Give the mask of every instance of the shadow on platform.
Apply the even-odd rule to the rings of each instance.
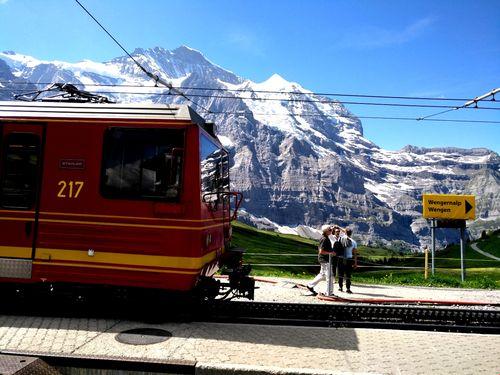
[[[29,294],[10,298],[2,298],[0,306],[0,336],[6,335],[12,327],[17,333],[21,327],[25,330],[35,329],[41,332],[68,330],[79,332],[96,332],[117,334],[127,329],[141,327],[150,327],[166,329],[175,337],[230,341],[257,344],[326,349],[357,350],[358,341],[354,329],[345,329],[249,324],[231,324],[230,320],[226,323],[205,323],[204,314],[199,305],[180,300],[170,299],[159,300],[146,294],[124,302],[102,297],[84,298],[80,296],[49,298]],[[55,335],[45,335],[42,340]]]
[[[134,328],[153,328],[167,330],[174,337],[185,339],[198,339],[207,340],[205,345],[210,345],[212,340],[221,341],[302,348],[349,350],[358,350],[358,341],[355,330],[351,328],[296,327],[265,325],[194,322],[164,322],[155,324],[129,320],[102,320],[69,317],[25,316],[0,315],[0,336],[5,337],[10,335],[18,337],[20,329],[27,334],[29,330],[36,330],[35,337],[31,334],[31,339],[36,339],[39,343],[48,340],[58,340],[58,335],[88,336],[88,332],[97,333],[99,338],[103,333],[113,342],[118,334]],[[128,347],[132,353],[134,345],[120,344],[113,344]],[[103,355],[108,354],[108,346],[104,345],[102,349]],[[24,350],[33,350],[29,342]],[[16,350],[23,350],[17,343]],[[3,347],[4,351],[11,348]],[[43,337],[36,337],[36,335],[43,335]],[[81,343],[83,348],[86,343]],[[8,332],[12,329],[12,333]]]

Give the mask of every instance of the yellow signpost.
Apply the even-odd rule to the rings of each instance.
[[[465,279],[465,236],[466,220],[471,219],[475,219],[475,196],[471,195],[432,194],[423,194],[423,217],[431,220],[431,240],[432,244],[431,253],[431,271],[434,276],[434,263],[435,247],[436,243],[435,238],[435,229],[439,227],[460,228],[460,243],[461,265],[461,277],[462,283]]]
[[[460,220],[475,219],[475,196],[471,195],[432,194],[423,194],[423,217],[431,219],[445,219]]]

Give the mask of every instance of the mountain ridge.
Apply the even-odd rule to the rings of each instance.
[[[428,242],[428,225],[421,216],[421,193],[465,193],[478,195],[478,220],[471,225],[472,233],[500,225],[500,190],[499,155],[485,148],[465,149],[450,147],[425,148],[408,145],[397,151],[384,150],[364,137],[361,121],[339,102],[316,95],[295,82],[289,82],[276,73],[260,83],[253,82],[210,62],[200,51],[183,46],[170,51],[160,47],[134,49],[133,56],[150,71],[178,86],[186,87],[185,93],[204,108],[210,108],[212,114],[200,113],[217,124],[218,133],[231,153],[231,171],[234,187],[245,194],[244,206],[248,222],[273,229],[307,226],[316,228],[326,222],[352,226],[362,243],[385,244],[395,243],[399,246],[420,247]],[[81,83],[92,92],[102,84],[121,85],[152,85],[151,80],[125,55],[103,63],[87,61],[73,63],[38,61],[32,57],[11,53],[0,53],[0,74],[8,66],[13,77],[31,82],[52,82],[63,79],[69,83]],[[126,102],[181,103],[182,97],[168,95],[168,89],[147,88],[144,95],[127,94],[138,88],[121,86],[119,93],[112,94],[115,99]],[[439,235],[440,242],[455,242],[457,237],[454,232],[446,231]],[[266,218],[270,224],[263,224],[259,218]]]

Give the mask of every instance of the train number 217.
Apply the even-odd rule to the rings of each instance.
[[[83,187],[84,183],[83,181],[66,181],[62,180],[58,182],[58,186],[60,187],[59,191],[57,195],[58,198],[78,198],[79,195]]]

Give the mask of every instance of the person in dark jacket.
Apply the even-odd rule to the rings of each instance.
[[[335,256],[329,236],[332,234],[332,228],[328,225],[323,225],[321,229],[323,233],[318,246],[318,259],[320,266],[320,271],[318,274],[311,282],[307,284],[307,289],[314,295],[318,295],[314,288],[320,281],[325,280],[328,282],[329,256],[331,254]],[[328,285],[327,288],[328,291]]]
[[[346,285],[347,289],[346,292],[350,294],[352,293],[350,286],[351,286],[351,281],[352,269],[357,267],[357,244],[355,240],[351,238],[352,234],[352,229],[345,229],[345,236],[342,237],[342,243],[344,247],[343,254],[339,256],[337,261],[338,269],[338,273],[339,291],[342,292],[343,290],[343,285],[344,277],[346,280]]]

